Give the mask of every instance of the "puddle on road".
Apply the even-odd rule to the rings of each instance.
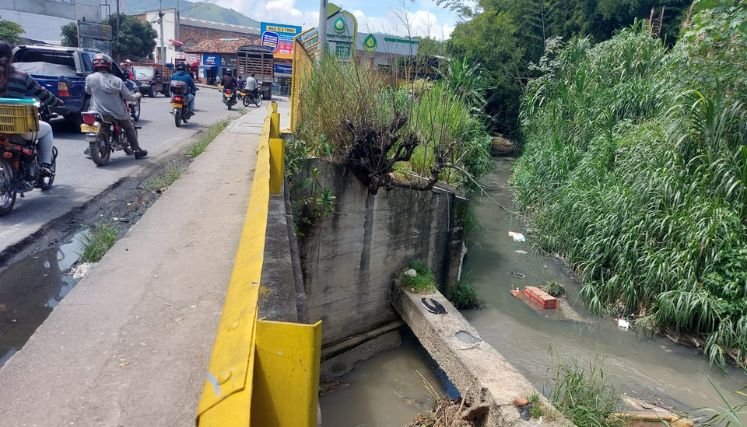
[[[78,259],[82,241],[86,233],[82,232],[73,237],[71,241],[59,247],[49,249],[29,256],[0,271],[0,366],[4,365],[26,342],[35,331],[46,319],[54,308],[70,291],[79,282],[67,273]]]

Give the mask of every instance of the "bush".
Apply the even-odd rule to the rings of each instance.
[[[469,281],[462,280],[457,283],[448,299],[452,302],[457,309],[470,309],[479,308],[479,302],[477,293],[474,287]]]
[[[433,274],[428,267],[428,266],[421,262],[414,262],[410,264],[409,268],[415,270],[417,274],[415,277],[408,276],[404,274],[401,275],[401,286],[409,290],[413,290],[415,292],[429,292],[437,289],[435,278]]]
[[[621,401],[620,396],[616,389],[607,383],[603,370],[598,367],[596,362],[589,362],[588,368],[580,365],[577,360],[565,360],[558,363],[553,372],[551,401],[555,407],[575,425],[582,426],[616,427],[624,425],[618,420],[608,420],[609,416],[616,410]]]
[[[640,26],[623,31],[608,41],[595,46],[583,38],[561,46],[554,42],[540,66],[545,75],[529,83],[522,105],[522,124],[526,140],[525,153],[517,162],[512,180],[519,206],[532,216],[539,243],[545,250],[562,254],[575,265],[583,280],[582,297],[593,312],[603,313],[621,308],[624,314],[647,315],[642,321],[656,329],[666,328],[707,337],[706,352],[712,362],[722,365],[729,356],[741,364],[747,364],[747,221],[747,111],[743,105],[745,77],[736,58],[744,58],[747,34],[740,30],[747,20],[747,6],[717,7],[695,16],[678,44],[670,52]]]
[[[552,296],[558,298],[566,296],[566,291],[563,285],[558,282],[554,281],[548,281],[543,288],[543,290]]]

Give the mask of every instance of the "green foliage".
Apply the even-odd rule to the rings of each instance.
[[[83,248],[80,257],[82,262],[91,263],[100,261],[106,253],[116,242],[118,235],[117,229],[111,223],[101,223],[92,228],[83,239]]]
[[[545,415],[545,411],[543,407],[538,393],[535,392],[530,395],[528,400],[531,405],[529,412],[530,418],[537,419]]]
[[[180,178],[185,168],[184,166],[176,162],[173,161],[168,163],[164,172],[149,180],[144,184],[144,188],[150,191],[161,192],[167,188],[177,180]]]
[[[197,157],[205,151],[210,143],[227,127],[230,122],[230,119],[225,119],[211,125],[211,126],[200,134],[198,141],[189,148],[187,152],[187,155],[193,158]]]
[[[476,290],[472,284],[464,278],[456,284],[448,298],[454,305],[458,309],[472,309],[479,308],[480,306]]]
[[[71,47],[78,47],[78,28],[76,22],[71,22],[61,27],[61,32],[62,38],[61,42],[62,46]]]
[[[25,31],[21,25],[15,22],[6,20],[0,20],[0,39],[8,42],[12,44],[16,44],[20,41],[20,37]]]
[[[747,412],[747,387],[736,391],[736,399],[738,399],[738,403],[732,403],[732,399],[728,399],[721,390],[719,390],[709,377],[707,378],[709,382],[718,395],[723,405],[715,408],[711,407],[698,409],[691,414],[692,417],[709,417],[699,423],[699,425],[708,426],[743,427],[747,426],[745,419]]]
[[[146,58],[151,55],[156,45],[157,32],[147,23],[143,23],[133,16],[120,14],[119,21],[119,29],[116,24],[117,20],[116,15],[112,15],[107,18],[104,23],[112,26],[113,34],[113,44],[112,49],[114,57],[135,59]]]
[[[401,286],[409,290],[413,290],[415,292],[430,292],[436,290],[436,286],[435,277],[427,265],[421,262],[414,262],[409,265],[409,269],[414,269],[417,274],[414,278],[403,274],[401,276]]]
[[[319,178],[320,174],[319,168],[314,167],[309,168],[309,175],[302,180],[301,184],[302,196],[298,197],[293,200],[294,205],[293,208],[297,233],[302,236],[306,234],[311,228],[315,226],[320,219],[334,212],[336,198],[330,189],[323,186]],[[297,178],[298,174],[293,177]]]
[[[619,393],[612,385],[608,384],[604,372],[598,365],[599,361],[588,362],[588,366],[583,366],[576,360],[570,360],[559,361],[554,369],[551,386],[552,390],[551,401],[556,408],[575,425],[594,427],[616,427],[624,425],[621,421],[607,419],[615,411],[621,402]]]
[[[584,281],[580,295],[593,311],[645,315],[644,323],[655,328],[664,328],[707,337],[705,352],[713,363],[722,364],[730,357],[743,365],[747,360],[747,191],[747,167],[744,53],[739,51],[745,42],[745,6],[712,8],[693,17],[680,42],[669,52],[661,41],[651,38],[641,24],[595,46],[586,38],[563,44],[553,40],[538,67],[543,75],[529,84],[522,103],[522,123],[526,141],[525,155],[517,162],[512,180],[519,206],[533,216],[539,244],[548,251],[560,253],[576,265]]]
[[[543,290],[552,296],[558,298],[566,296],[566,291],[563,285],[558,282],[554,281],[548,281],[543,288]]]
[[[409,85],[402,87],[388,77],[354,64],[341,64],[333,58],[327,58],[316,66],[303,89],[297,137],[306,144],[305,154],[348,166],[359,179],[374,194],[381,187],[401,186],[418,190],[429,190],[439,179],[466,189],[474,185],[475,179],[490,168],[490,141],[480,121],[474,117],[466,92],[456,92],[452,90],[448,79],[427,85],[420,85],[416,96]],[[477,73],[472,69],[472,78],[478,80]],[[396,167],[400,174],[392,174]]]

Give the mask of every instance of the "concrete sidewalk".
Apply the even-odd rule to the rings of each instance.
[[[57,307],[21,350],[0,371],[0,425],[15,426],[186,426],[194,424],[194,418],[242,227],[253,176],[263,114],[244,115],[216,138],[208,148],[95,267]],[[281,116],[286,119],[288,104],[280,104]]]

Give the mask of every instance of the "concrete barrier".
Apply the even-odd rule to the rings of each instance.
[[[417,294],[394,287],[392,302],[395,308],[417,337],[422,345],[439,365],[460,392],[468,404],[473,405],[487,404],[490,408],[484,425],[493,426],[529,426],[537,424],[537,420],[524,421],[514,402],[526,398],[537,392],[533,385],[499,354],[492,346],[481,339],[478,333],[450,302],[439,292],[428,294]],[[541,424],[547,426],[573,426],[544,397],[540,397],[545,414]],[[429,303],[433,299],[447,309],[445,314],[435,314],[428,310],[422,301],[425,297]]]

